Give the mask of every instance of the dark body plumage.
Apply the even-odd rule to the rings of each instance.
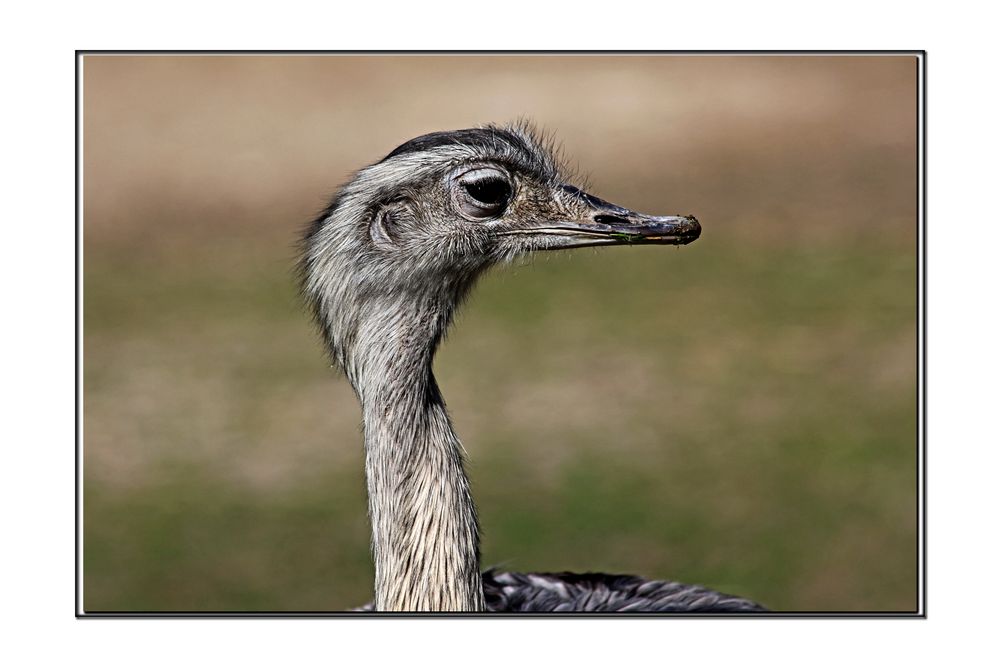
[[[503,572],[489,570],[482,576],[488,611],[497,612],[651,612],[708,613],[762,612],[767,610],[757,603],[702,587],[674,582],[648,580],[637,576],[596,573],[525,573]]]

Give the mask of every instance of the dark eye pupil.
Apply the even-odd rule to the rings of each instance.
[[[482,180],[467,182],[463,184],[466,190],[471,197],[480,202],[492,206],[497,206],[505,204],[510,197],[511,191],[509,184],[505,181],[501,179],[480,179]]]

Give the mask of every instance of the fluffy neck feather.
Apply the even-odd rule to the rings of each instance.
[[[468,481],[463,469],[462,445],[453,430],[431,369],[435,349],[447,326],[454,306],[425,294],[414,300],[378,300],[366,304],[367,317],[361,318],[345,369],[361,401],[364,418],[366,468],[375,570],[375,609],[393,611],[482,611],[484,607],[479,561],[478,523]]]

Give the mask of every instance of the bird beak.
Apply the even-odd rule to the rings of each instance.
[[[544,249],[557,249],[601,245],[654,244],[685,245],[700,237],[701,227],[697,219],[692,215],[652,216],[638,213],[603,200],[569,185],[565,185],[561,188],[565,195],[568,209],[574,212],[569,220],[553,223],[548,221],[515,232],[545,237]]]

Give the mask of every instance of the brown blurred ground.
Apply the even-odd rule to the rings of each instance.
[[[558,56],[86,56],[83,68],[85,606],[90,610],[338,609],[370,595],[358,409],[344,381],[333,375],[295,297],[292,270],[296,235],[349,173],[417,134],[527,117],[556,134],[599,196],[652,213],[695,213],[704,225],[703,239],[681,251],[639,248],[556,256],[487,277],[440,355],[436,370],[468,449],[484,526],[486,561],[520,569],[597,569],[695,581],[756,598],[778,610],[912,610],[916,593],[915,489],[916,63],[909,57]]]

